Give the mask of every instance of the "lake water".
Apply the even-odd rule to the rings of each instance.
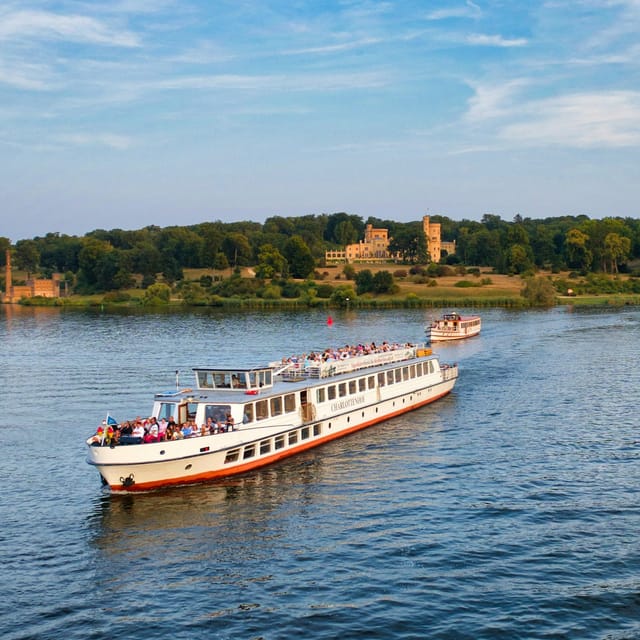
[[[556,309],[545,311],[482,310],[483,333],[467,342],[436,347],[442,361],[459,363],[461,376],[453,393],[437,403],[262,470],[225,482],[133,495],[105,495],[96,471],[85,463],[84,440],[108,412],[120,419],[150,412],[152,392],[174,389],[176,369],[182,386],[192,384],[192,366],[258,364],[313,348],[375,340],[419,341],[425,323],[439,311],[409,310],[334,313],[331,327],[324,312],[276,313],[111,314],[2,307],[0,313],[2,404],[0,415],[0,579],[3,586],[0,631],[2,640],[136,638],[290,639],[551,638],[640,638],[640,436],[638,418],[640,371],[640,309]]]

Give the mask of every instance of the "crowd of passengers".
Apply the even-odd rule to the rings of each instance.
[[[154,417],[143,419],[139,417],[134,420],[115,425],[101,424],[97,429],[91,441],[92,446],[114,446],[118,444],[136,444],[169,441],[208,435],[212,435],[233,431],[235,427],[234,420],[231,414],[227,414],[225,420],[208,418],[207,422],[198,427],[195,421],[191,420],[181,424],[176,423],[173,417],[158,420]]]
[[[412,348],[414,345],[410,343],[390,343],[383,341],[381,345],[377,345],[374,341],[368,344],[347,345],[337,348],[328,348],[323,351],[313,351],[308,354],[295,355],[282,359],[282,364],[301,364],[305,367],[317,366],[327,362],[342,360],[353,357],[377,354],[400,349]]]

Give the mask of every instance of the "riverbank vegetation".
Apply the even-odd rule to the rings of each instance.
[[[197,225],[133,230],[97,230],[80,237],[52,233],[12,244],[7,238],[0,238],[0,264],[4,263],[5,249],[12,251],[13,284],[22,284],[34,276],[49,278],[54,272],[61,273],[62,298],[24,298],[21,303],[75,306],[216,306],[260,308],[353,307],[548,306],[559,303],[637,304],[640,298],[640,221],[627,218],[590,219],[585,215],[537,220],[515,217],[510,223],[494,215],[485,215],[480,222],[432,216],[431,221],[441,224],[442,239],[456,242],[456,253],[444,256],[439,263],[430,263],[421,222],[402,223],[338,213],[285,218],[272,216],[263,224],[251,222],[208,222]],[[362,238],[365,224],[388,229],[394,261],[363,264],[327,264],[324,251],[339,249]]]

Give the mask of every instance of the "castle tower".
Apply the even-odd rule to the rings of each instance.
[[[423,218],[423,229],[427,242],[427,250],[430,256],[432,262],[439,262],[442,254],[441,239],[441,227],[440,223],[430,223],[430,217],[426,214]]]

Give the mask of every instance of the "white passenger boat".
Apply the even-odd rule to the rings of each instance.
[[[142,491],[170,485],[195,483],[235,475],[263,466],[435,401],[452,391],[458,376],[458,366],[444,364],[424,345],[384,345],[363,345],[296,358],[256,368],[195,368],[195,388],[155,395],[151,418],[151,432],[173,417],[179,423],[219,425],[223,420],[233,425],[227,429],[202,427],[203,435],[166,440],[145,437],[149,442],[120,434],[121,425],[100,427],[95,435],[87,439],[89,464],[96,467],[104,484],[114,491]]]
[[[445,314],[440,318],[435,320],[426,328],[426,332],[429,342],[438,342],[456,340],[472,337],[479,334],[481,330],[481,317],[476,315],[468,316],[462,316],[455,312]]]

